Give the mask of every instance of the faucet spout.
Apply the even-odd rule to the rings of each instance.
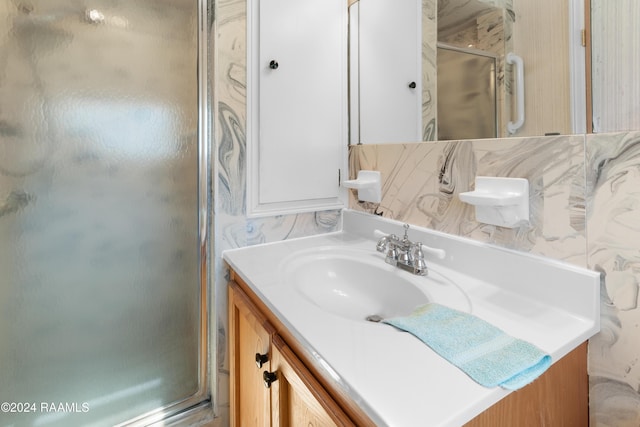
[[[389,237],[387,236],[380,238],[378,242],[377,241],[376,250],[379,252],[385,252],[387,248],[389,240]]]

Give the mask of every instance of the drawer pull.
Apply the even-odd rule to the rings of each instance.
[[[269,359],[268,354],[264,354],[256,353],[255,356],[255,361],[258,368],[262,368],[262,367],[265,363],[269,361]]]
[[[266,388],[270,388],[272,383],[276,381],[277,381],[277,376],[275,372],[271,372],[265,371],[263,373],[263,378],[264,384]]]

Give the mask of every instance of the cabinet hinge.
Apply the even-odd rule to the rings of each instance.
[[[341,169],[338,169],[338,186],[342,185],[341,184]]]
[[[586,31],[587,30],[583,29],[581,31],[581,43],[583,47],[586,47],[587,45],[587,38]]]

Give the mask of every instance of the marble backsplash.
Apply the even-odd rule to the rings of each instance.
[[[350,156],[350,173],[354,174],[361,169],[380,170],[383,177],[383,198],[381,204],[375,206],[357,203],[351,194],[350,207],[442,231],[512,248],[562,259],[580,265],[586,265],[585,247],[586,243],[584,200],[584,137],[547,137],[436,142],[397,145],[352,146]],[[512,229],[477,223],[474,219],[474,207],[460,201],[456,194],[473,189],[475,176],[505,176],[526,178],[530,181],[531,224]]]
[[[380,204],[360,203],[350,194],[351,208],[514,249],[551,257],[602,272],[601,332],[589,341],[590,412],[591,426],[640,426],[640,350],[637,345],[637,326],[640,322],[638,306],[638,285],[640,279],[640,217],[636,211],[640,205],[640,132],[581,136],[565,136],[402,144],[352,146],[350,150],[350,175],[355,176],[360,169],[380,170],[383,178],[383,196]],[[461,202],[456,195],[473,188],[475,176],[526,177],[530,183],[530,224],[508,229],[476,222],[474,208]]]

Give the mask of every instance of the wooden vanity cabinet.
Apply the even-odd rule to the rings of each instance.
[[[231,282],[229,288],[229,322],[231,426],[319,426],[356,426],[278,334],[273,326],[251,301],[235,282]]]
[[[231,384],[231,426],[352,426],[367,427],[375,425],[352,400],[331,386],[319,371],[314,371],[312,361],[304,359],[304,350],[288,330],[238,276],[231,270],[231,281],[229,285],[229,336]],[[464,427],[582,427],[588,425],[587,343],[583,343],[563,358],[557,361],[539,378],[531,384],[510,394],[467,423]],[[264,384],[265,372],[275,374],[275,379],[267,389]],[[257,365],[256,360],[261,355],[267,355],[260,369]]]
[[[272,370],[277,376],[277,380],[272,385],[271,390],[272,412],[272,425],[277,426],[355,426],[343,411],[305,367],[289,347],[285,343],[280,336],[276,335],[272,341]]]
[[[232,287],[229,291],[229,333],[230,337],[229,346],[231,379],[230,390],[231,408],[231,425],[236,426],[269,426],[271,417],[270,392],[263,384],[263,371],[271,371],[271,339],[275,331],[262,314],[255,309],[244,293],[238,292]]]
[[[467,423],[464,427],[585,427],[589,425],[588,390],[587,357],[587,343],[585,342],[556,362],[541,376],[529,385],[513,392]]]

